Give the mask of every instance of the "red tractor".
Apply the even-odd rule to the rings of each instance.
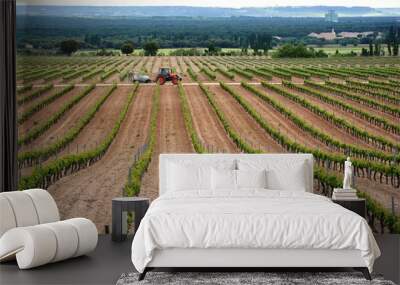
[[[161,85],[165,84],[165,82],[170,81],[175,85],[177,85],[180,80],[181,82],[182,78],[180,76],[172,72],[170,68],[164,67],[163,67],[159,69],[159,72],[155,81],[159,83]]]

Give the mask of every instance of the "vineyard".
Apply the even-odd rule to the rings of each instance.
[[[341,186],[344,159],[350,155],[355,167],[355,183],[360,196],[367,198],[368,220],[375,231],[400,233],[400,58],[370,57],[307,59],[271,59],[264,57],[137,57],[58,57],[22,57],[18,59],[17,84],[19,164],[21,189],[40,187],[49,189],[59,206],[63,218],[82,216],[93,220],[101,232],[111,221],[111,198],[123,195],[139,195],[155,199],[158,195],[158,154],[169,152],[184,152],[211,153],[215,152],[280,153],[290,152],[313,153],[315,160],[315,191],[330,197],[333,188]],[[179,86],[131,83],[128,74],[133,71],[144,73],[154,79],[160,66],[170,67],[183,78]]]

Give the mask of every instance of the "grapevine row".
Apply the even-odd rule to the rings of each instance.
[[[194,148],[196,152],[200,153],[204,153],[206,151],[205,150],[194,128],[193,124],[193,120],[184,89],[181,83],[180,83],[178,87],[179,89],[179,95],[181,103],[181,107],[183,115],[186,128],[187,131],[190,137]]]
[[[227,85],[223,83],[220,83],[223,88],[229,92],[237,101],[255,120],[273,139],[289,152],[312,153],[314,156],[319,166],[335,170],[342,170],[343,164],[347,157],[343,155],[327,153],[323,151],[312,149],[292,141],[279,131],[270,126],[260,114],[244,99]],[[384,177],[386,184],[390,182],[393,187],[400,188],[400,168],[392,165],[386,165],[358,159],[354,159],[353,162],[355,175],[359,177],[365,177],[376,180],[378,175],[380,183],[383,183]]]
[[[239,69],[235,67],[231,68],[230,67],[229,71],[233,72],[239,75],[248,79],[252,79],[253,77],[254,76],[250,73],[241,69]]]
[[[295,85],[288,82],[283,82],[284,85],[288,87],[310,95],[322,101],[331,105],[339,107],[343,110],[352,114],[362,119],[366,120],[370,123],[382,128],[387,131],[396,134],[400,134],[400,126],[393,124],[389,122],[385,119],[371,114],[365,111],[359,109],[349,104],[343,102],[339,100],[335,99],[330,96],[317,91],[319,89],[320,85],[310,81],[306,81],[304,86]],[[391,143],[388,141],[383,141],[383,144],[391,146]],[[308,88],[313,87],[314,89]]]
[[[360,129],[353,125],[349,123],[344,119],[336,117],[335,115],[323,109],[318,106],[311,103],[307,100],[297,95],[291,93],[280,87],[269,84],[265,82],[261,82],[263,86],[278,93],[287,98],[301,105],[329,122],[333,123],[337,127],[342,129],[354,136],[368,143],[373,143],[380,147],[383,150],[394,150],[398,149],[398,145],[393,143],[382,137],[371,134],[366,131]],[[310,91],[305,87],[293,84],[290,82],[283,82],[284,85],[297,90],[306,92]],[[318,93],[311,92],[308,94],[317,96]]]
[[[239,149],[245,152],[250,153],[259,153],[260,151],[253,148],[245,141],[241,138],[239,134],[231,127],[225,115],[221,109],[219,107],[216,102],[214,98],[214,94],[207,88],[203,85],[204,84],[199,83],[199,86],[208,100],[208,101],[222,124],[225,130],[234,143],[238,146]]]
[[[73,85],[68,85],[66,87],[41,101],[33,105],[24,112],[21,115],[18,119],[18,123],[21,124],[26,121],[32,116],[36,113],[41,110],[45,107],[70,91],[76,87]]]
[[[264,68],[260,68],[260,70],[267,73],[278,77],[287,80],[291,80],[292,78],[291,74],[286,72],[285,72],[270,68],[268,68],[262,67]]]
[[[51,115],[49,119],[41,124],[28,131],[26,135],[18,139],[18,144],[19,146],[27,144],[39,137],[41,135],[60,119],[64,114],[84,98],[88,94],[95,88],[95,85],[91,85],[85,89],[78,95],[64,105],[60,110],[55,113]]]
[[[367,216],[369,223],[370,227],[374,229],[375,225],[375,219],[379,220],[381,227],[381,233],[384,233],[384,229],[386,226],[391,234],[400,234],[400,218],[385,208],[367,194],[359,191],[357,191],[358,197],[366,199]],[[314,170],[314,177],[318,182],[318,187],[321,185],[323,188],[325,194],[331,193],[334,188],[342,188],[343,186],[342,182],[343,180],[334,175],[328,173],[320,167]],[[326,191],[326,187],[330,189],[330,191]]]
[[[114,69],[112,69],[108,71],[101,76],[101,81],[103,81],[108,78],[115,73],[119,72],[118,71],[115,67]]]
[[[399,95],[396,91],[390,90],[388,90],[383,86],[378,85],[370,82],[366,83],[362,83],[357,81],[351,80],[346,80],[346,85],[348,85],[350,90],[350,88],[356,89],[355,90],[355,91],[362,94],[366,93],[370,95],[371,96],[386,100],[387,101],[395,104],[399,104],[400,103],[400,99]]]
[[[292,69],[296,71],[303,72],[310,74],[312,76],[314,76],[323,79],[328,79],[330,75],[324,72],[312,70],[306,70],[302,68],[298,68],[294,67]]]
[[[209,79],[214,80],[216,79],[216,76],[214,72],[213,72],[209,69],[205,67],[202,67],[201,70]]]
[[[293,76],[299,77],[305,79],[310,79],[311,75],[310,73],[303,71],[302,71],[291,69],[279,67],[278,67],[274,69],[283,72],[284,72]]]
[[[138,84],[136,84],[132,93],[127,97],[127,101],[122,110],[112,130],[103,141],[103,142],[93,149],[77,154],[71,154],[52,161],[44,166],[35,167],[35,168],[31,175],[22,177],[19,183],[19,189],[41,188],[46,189],[50,185],[65,176],[78,171],[91,165],[101,159],[106,152],[113,141],[119,130],[121,125],[125,118],[129,108],[138,88]],[[107,93],[106,98],[115,90],[116,86],[113,86]]]
[[[285,118],[289,119],[300,128],[311,135],[315,137],[329,147],[333,148],[349,155],[368,160],[377,160],[384,163],[390,163],[394,161],[400,160],[400,156],[397,157],[378,151],[366,149],[340,142],[341,141],[336,140],[327,134],[322,132],[315,128],[311,125],[286,108],[281,104],[277,101],[270,97],[264,92],[246,83],[242,82],[242,86],[260,98],[271,106],[285,116]],[[226,87],[226,85],[221,83],[222,87],[229,92],[232,92],[232,90]]]
[[[321,90],[323,90],[331,92],[341,97],[346,98],[365,105],[374,109],[380,110],[381,111],[392,115],[398,117],[400,117],[400,110],[399,108],[395,108],[387,105],[382,104],[374,100],[369,99],[362,96],[350,93],[342,89],[337,87],[339,83],[335,83],[328,81],[327,81],[325,85],[318,84],[307,81],[309,82],[307,82],[310,86],[312,83],[314,88],[315,87]]]
[[[329,86],[348,91],[353,92],[355,92],[363,94],[368,94],[369,96],[374,97],[378,99],[384,100],[388,102],[396,104],[400,103],[400,98],[377,91],[371,88],[370,89],[369,83],[364,83],[348,80],[346,80],[346,84],[337,83],[333,82],[326,82],[327,86]]]
[[[93,77],[103,72],[103,70],[102,69],[99,69],[95,70],[89,73],[82,77],[82,81],[84,81]]]
[[[197,75],[189,66],[187,70],[187,71],[192,80],[197,81],[198,79]]]
[[[224,69],[218,67],[218,68],[215,69],[215,71],[220,73],[224,76],[232,80],[234,79],[235,75],[232,73]]]
[[[23,78],[24,83],[25,82],[29,82],[40,79],[44,77],[49,76],[61,71],[65,70],[65,66],[64,68],[49,69],[45,69],[43,72],[27,77]]]
[[[368,81],[378,88],[382,88],[385,90],[390,90],[395,92],[398,93],[400,92],[400,86],[397,82],[395,83],[394,83],[390,81],[386,82],[382,81],[372,80],[371,79]]]
[[[367,202],[367,210],[370,224],[373,228],[375,218],[379,219],[381,225],[386,226],[391,233],[400,233],[400,219],[380,205],[379,203],[375,201],[365,193],[358,192],[358,196],[366,198]],[[326,172],[323,168],[319,167],[314,167],[314,179],[317,180],[318,184],[323,186],[324,188],[328,187],[332,190],[334,188],[339,188],[343,186],[339,178],[335,175],[330,174]],[[246,152],[253,153],[258,151],[248,146],[247,152],[242,146],[245,142],[241,142],[237,140],[234,140],[238,147]],[[214,104],[216,102],[210,101],[211,105],[224,126],[226,121],[218,115],[219,108]],[[200,85],[208,98],[212,94],[207,94],[209,91],[202,85]],[[259,114],[256,118],[262,118]],[[227,85],[224,86],[230,89]],[[227,131],[228,135],[231,134]]]
[[[32,84],[28,84],[30,85],[26,85],[18,89],[17,90],[17,95],[19,95],[31,90],[32,90],[33,86]]]
[[[53,84],[49,84],[37,90],[26,96],[19,98],[17,98],[17,104],[20,105],[21,105],[27,102],[31,101],[36,98],[40,96],[53,88]],[[26,89],[28,90],[32,89],[32,85],[29,85],[30,89]]]
[[[68,75],[65,75],[63,78],[64,81],[68,81],[69,80],[74,79],[84,74],[85,73],[86,73],[93,69],[91,68],[86,68],[79,70]]]
[[[26,165],[30,165],[37,164],[41,161],[45,160],[51,156],[57,153],[64,148],[71,142],[75,139],[82,130],[93,118],[97,112],[103,104],[113,92],[116,88],[116,85],[113,85],[106,93],[103,97],[100,98],[78,122],[74,127],[68,130],[64,137],[53,143],[47,147],[42,149],[29,151],[18,154],[18,163],[20,168]]]
[[[268,80],[272,80],[272,75],[270,74],[257,69],[251,68],[246,68],[245,71],[253,73],[258,76],[263,77],[263,78]]]
[[[137,195],[140,191],[141,184],[141,180],[151,161],[157,137],[157,121],[159,109],[160,86],[157,84],[153,98],[153,103],[151,113],[149,135],[148,144],[147,148],[141,156],[138,161],[135,162],[131,169],[129,173],[128,181],[124,189],[124,193],[128,196],[133,196]]]

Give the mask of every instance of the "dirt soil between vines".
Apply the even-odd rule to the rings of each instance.
[[[159,182],[158,169],[159,153],[193,153],[194,151],[191,141],[187,133],[183,117],[177,86],[165,85],[160,87],[161,88],[160,97],[160,107],[158,115],[157,132],[157,139],[151,162],[148,169],[143,178],[141,187],[140,196],[149,198],[153,200],[159,196],[158,184]]]
[[[199,86],[184,86],[188,103],[193,119],[193,123],[197,134],[205,147],[207,148],[208,152],[226,152],[233,153],[238,152],[238,149],[231,139],[230,139],[208,101]]]
[[[260,149],[265,152],[274,153],[280,153],[285,152],[282,147],[271,138],[245,110],[236,100],[219,86],[210,86],[210,90],[215,94],[215,99],[219,107],[223,112],[230,125],[242,139],[256,149]]]
[[[112,198],[122,196],[122,188],[126,185],[129,169],[134,161],[134,155],[138,148],[144,144],[147,139],[149,126],[152,102],[153,88],[149,86],[139,87],[138,92],[130,107],[118,133],[110,147],[102,159],[91,166],[74,174],[65,177],[58,181],[49,188],[50,192],[55,199],[60,210],[62,218],[83,217],[91,219],[96,225],[100,233],[104,233],[104,225],[111,225],[111,204]]]

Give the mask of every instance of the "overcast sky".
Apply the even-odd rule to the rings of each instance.
[[[144,6],[149,5],[163,5],[176,6],[180,5],[191,6],[226,7],[233,7],[237,8],[242,7],[260,7],[283,6],[315,6],[319,5],[330,6],[363,6],[378,7],[382,8],[387,7],[400,7],[400,0],[386,0],[382,1],[370,0],[302,0],[249,0],[245,1],[241,0],[172,0],[168,1],[162,0],[107,0],[109,1],[103,0],[17,0],[17,4],[46,5],[86,5],[109,6],[124,5],[131,6],[140,5]]]

